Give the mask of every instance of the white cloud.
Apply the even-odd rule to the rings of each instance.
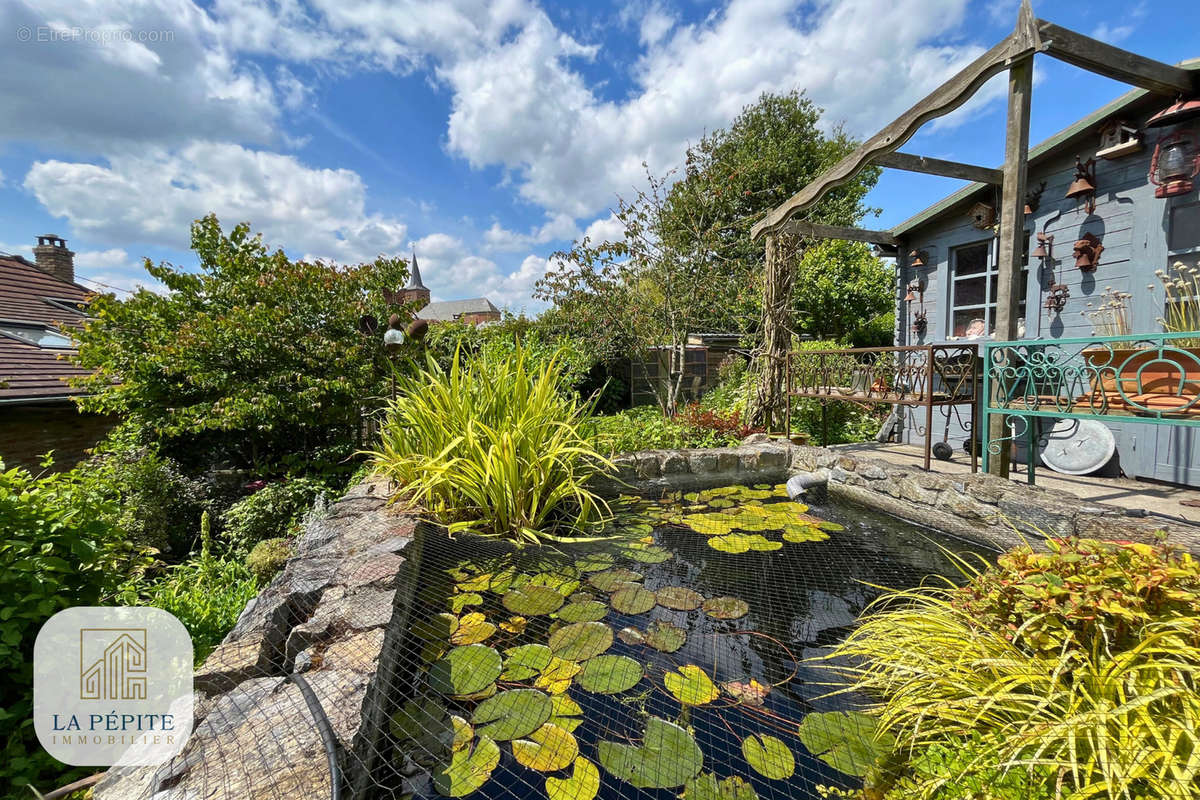
[[[165,287],[146,272],[142,261],[130,257],[124,248],[111,248],[103,250],[79,250],[74,259],[77,282],[99,291],[116,291],[118,295],[135,291],[140,288],[146,288],[159,292],[165,291]]]
[[[579,230],[573,218],[567,214],[557,214],[548,218],[544,224],[525,234],[505,229],[496,221],[483,235],[484,241],[488,249],[498,251],[516,251],[530,248],[536,245],[559,241],[570,242],[579,236]]]
[[[619,242],[624,240],[624,226],[617,218],[614,212],[607,217],[602,217],[592,222],[584,232],[584,236],[590,240],[591,244],[596,245],[606,242]]]
[[[534,284],[547,272],[547,258],[534,255],[526,256],[515,269],[507,272],[494,261],[474,254],[462,240],[444,233],[434,233],[411,243],[421,266],[422,278],[431,291],[432,300],[440,300],[473,296],[486,297],[498,306],[519,310],[541,306],[531,300]]]
[[[158,149],[109,157],[109,166],[55,160],[36,162],[23,182],[52,215],[67,217],[76,232],[113,244],[146,243],[186,250],[191,220],[213,211],[227,227],[246,220],[271,244],[286,247],[292,254],[348,261],[370,260],[380,253],[398,252],[407,234],[406,226],[396,219],[366,212],[366,185],[353,170],[310,169],[293,157],[248,149],[234,144],[196,140],[177,150]]]
[[[0,30],[8,32],[9,40],[0,50],[0,95],[5,98],[4,114],[0,116],[0,140],[32,141],[43,147],[54,144],[93,153],[119,142],[175,143],[192,138],[223,138],[262,143],[274,138],[278,111],[273,86],[254,64],[238,60],[223,43],[220,32],[207,13],[188,0],[150,0],[134,3],[117,0],[39,0],[35,3],[19,1],[0,4]],[[12,32],[28,29],[30,41],[21,41]]]

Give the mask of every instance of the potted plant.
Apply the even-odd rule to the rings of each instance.
[[[1188,405],[1200,392],[1200,267],[1190,267],[1178,262],[1172,268],[1174,275],[1164,270],[1156,271],[1166,293],[1166,318],[1157,318],[1166,333],[1198,331],[1197,337],[1172,340],[1164,345],[1172,352],[1161,353],[1157,347],[1146,347],[1101,345],[1084,349],[1083,355],[1088,366],[1093,393],[1105,396],[1109,404],[1122,405],[1132,399],[1134,411],[1169,409]],[[1083,312],[1093,326],[1093,333],[1099,336],[1121,336],[1130,334],[1127,300],[1133,295],[1107,287],[1104,293],[1105,302],[1097,309]],[[1186,413],[1200,413],[1200,406],[1191,406]],[[1148,288],[1153,294],[1155,286],[1149,284]]]

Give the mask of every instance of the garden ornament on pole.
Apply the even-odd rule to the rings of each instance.
[[[389,318],[388,327],[383,336],[383,342],[392,368],[391,383],[391,398],[394,403],[396,397],[396,389],[394,355],[401,349],[405,341],[405,337],[400,316],[394,313]]]

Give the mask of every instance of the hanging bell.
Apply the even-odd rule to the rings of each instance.
[[[1065,196],[1069,198],[1079,198],[1093,195],[1095,191],[1094,160],[1090,159],[1084,164],[1077,155],[1075,168],[1076,172],[1075,177]]]
[[[1053,235],[1038,233],[1037,236],[1038,245],[1030,255],[1034,258],[1043,259],[1050,257],[1053,239]]]
[[[912,267],[922,267],[926,266],[924,259],[925,257],[925,251],[921,250],[912,250],[909,255],[910,260],[909,265]]]

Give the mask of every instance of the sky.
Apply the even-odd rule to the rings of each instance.
[[[823,125],[869,137],[1013,29],[1019,0],[728,0],[626,0],[559,3],[530,0],[0,0],[0,251],[31,256],[35,235],[50,232],[67,238],[81,283],[100,289],[126,290],[150,283],[143,258],[196,268],[188,247],[190,221],[213,211],[227,227],[243,220],[291,256],[354,263],[415,251],[434,300],[483,296],[515,312],[540,310],[531,293],[551,254],[584,234],[605,239],[618,234],[610,209],[643,183],[643,161],[658,175],[680,166],[687,144],[726,124],[764,91],[802,90],[824,110]],[[1035,15],[1167,63],[1200,56],[1200,4],[1192,0],[1034,0]],[[1004,75],[1000,75],[963,109],[924,127],[902,150],[994,167],[1003,159]],[[1038,142],[1129,88],[1041,55],[1036,59],[1031,141]],[[864,227],[889,228],[961,186],[953,180],[887,170],[867,201],[882,212]]]

